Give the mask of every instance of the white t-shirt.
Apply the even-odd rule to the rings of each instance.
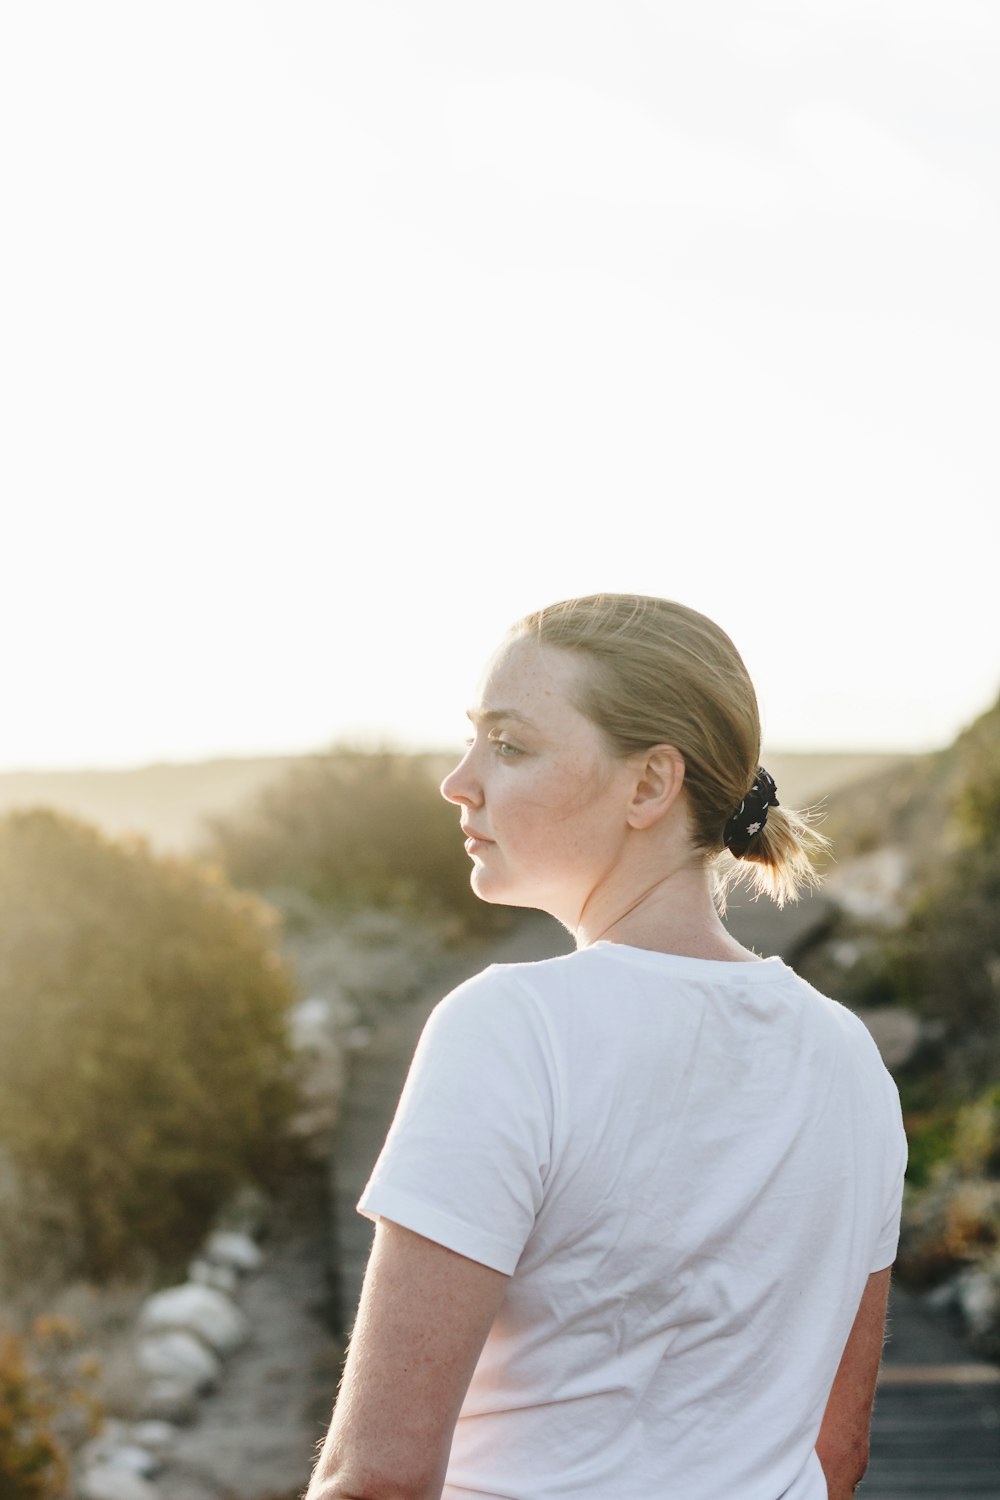
[[[600,942],[573,954],[537,963],[494,966],[457,988],[435,1008],[424,1030],[386,1143],[358,1206],[368,1217],[384,1217],[511,1277],[460,1412],[447,1471],[446,1500],[826,1500],[826,1486],[814,1448],[826,1400],[869,1273],[895,1259],[906,1148],[896,1090],[864,1025],[850,1011],[814,991],[778,958],[746,963],[700,960]]]

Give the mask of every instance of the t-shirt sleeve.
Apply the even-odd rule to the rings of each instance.
[[[885,1214],[870,1271],[874,1273],[893,1264],[898,1248],[905,1171],[907,1166],[908,1150],[898,1094],[895,1084],[887,1073],[889,1101],[888,1105],[889,1139],[887,1154]]]
[[[551,1157],[557,1090],[556,1061],[539,1003],[503,966],[493,966],[456,989],[436,1006],[423,1030],[386,1141],[357,1207],[368,1218],[383,1217],[507,1275],[514,1271],[540,1208]]]

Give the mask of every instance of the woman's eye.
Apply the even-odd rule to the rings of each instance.
[[[523,753],[519,748],[506,741],[500,740],[494,740],[493,743],[500,758],[515,758]]]

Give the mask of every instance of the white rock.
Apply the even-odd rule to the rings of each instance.
[[[105,1467],[120,1469],[146,1477],[153,1477],[162,1467],[161,1459],[144,1447],[133,1443],[120,1443],[110,1441],[103,1434],[85,1444],[77,1457],[84,1468]]]
[[[136,1408],[145,1420],[137,1424],[144,1427],[148,1421],[171,1426],[188,1422],[196,1415],[199,1389],[198,1382],[186,1377],[164,1375],[149,1379],[141,1391]]]
[[[196,1283],[211,1287],[231,1297],[237,1292],[240,1282],[239,1274],[233,1267],[212,1262],[202,1257],[198,1257],[189,1264],[188,1273],[190,1281]]]
[[[860,943],[849,940],[842,940],[830,944],[829,952],[832,960],[840,967],[846,969],[854,968],[861,956],[862,950]]]
[[[1000,1281],[986,1269],[969,1268],[956,1279],[957,1300],[964,1320],[972,1335],[981,1336],[994,1332],[1000,1323]]]
[[[902,847],[885,846],[848,860],[834,868],[824,882],[824,892],[850,915],[875,925],[893,927],[902,922],[906,908],[905,896],[910,875],[910,862]]]
[[[178,1430],[175,1424],[168,1421],[148,1419],[134,1423],[129,1430],[132,1441],[156,1455],[166,1454],[178,1438]]]
[[[140,1329],[145,1330],[180,1330],[195,1334],[220,1356],[227,1356],[244,1343],[249,1333],[249,1322],[242,1312],[221,1290],[194,1281],[156,1293],[147,1300],[140,1311]]]
[[[322,1051],[330,1044],[334,1027],[330,1001],[323,996],[312,996],[299,1002],[288,1013],[287,1022],[290,1040],[297,1051]]]
[[[238,1271],[246,1273],[257,1270],[262,1265],[264,1257],[260,1249],[248,1235],[239,1232],[218,1230],[211,1234],[204,1248],[204,1255],[210,1262],[230,1266]]]
[[[158,1490],[142,1476],[108,1465],[97,1465],[83,1472],[77,1484],[77,1492],[81,1500],[158,1500]]]
[[[915,1013],[902,1006],[883,1006],[859,1009],[857,1013],[868,1028],[878,1048],[886,1067],[892,1070],[902,1066],[912,1057],[920,1043],[923,1035],[921,1021]]]
[[[954,1277],[943,1282],[925,1294],[923,1301],[933,1311],[943,1313],[953,1311],[958,1303],[958,1288]]]
[[[137,1362],[142,1373],[152,1378],[163,1377],[188,1385],[196,1391],[209,1388],[216,1383],[221,1372],[221,1361],[195,1333],[177,1329],[145,1332],[139,1337],[137,1348]]]

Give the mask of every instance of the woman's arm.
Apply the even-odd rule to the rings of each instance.
[[[891,1267],[870,1275],[830,1393],[816,1446],[817,1452],[827,1481],[829,1500],[850,1500],[867,1469],[871,1420],[877,1377],[882,1353]]]
[[[384,1219],[379,1219],[364,1282],[359,1308],[331,1426],[304,1500],[440,1500],[455,1423],[478,1358],[510,1278]]]

